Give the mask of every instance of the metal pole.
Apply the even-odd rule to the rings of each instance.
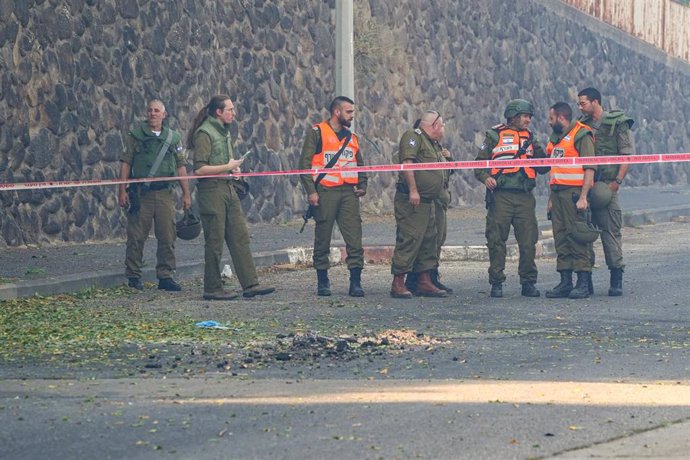
[[[354,100],[354,64],[353,13],[353,0],[336,0],[336,39],[335,43],[336,47],[336,95],[346,96]]]

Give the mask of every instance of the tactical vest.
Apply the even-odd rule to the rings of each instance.
[[[220,165],[227,164],[233,156],[233,148],[229,130],[216,118],[209,116],[203,122],[196,131],[205,133],[210,137],[212,144],[212,149],[209,158],[209,165]]]
[[[618,132],[622,124],[627,124],[631,129],[635,121],[619,110],[614,110],[609,112],[604,112],[599,128],[595,131],[595,156],[614,156],[620,154],[618,143]],[[600,165],[597,169],[597,179],[603,181],[613,181],[617,176],[620,165]],[[591,117],[582,121],[587,124],[591,123]]]
[[[491,160],[511,160],[521,158],[532,158],[534,153],[531,142],[523,155],[518,154],[520,147],[530,140],[532,135],[528,130],[517,130],[501,124],[494,127],[486,134],[492,138],[497,136],[496,143],[492,151]],[[498,188],[507,189],[528,191],[533,189],[536,184],[536,173],[533,167],[516,167],[509,168],[492,168],[490,174],[495,178],[497,178]]]
[[[150,129],[146,123],[142,123],[140,126],[130,131],[129,134],[135,141],[135,151],[132,160],[130,178],[147,178],[151,169],[157,158],[160,151],[164,144],[170,130],[168,127],[163,127],[160,136],[156,136]],[[172,131],[172,139],[159,167],[152,177],[170,177],[175,176],[177,165],[175,148],[179,143],[181,139],[181,135],[175,131]]]
[[[320,169],[325,172],[330,170],[324,168],[341,148],[345,139],[339,140],[336,134],[327,121],[314,125],[320,130],[322,150],[312,157],[312,168],[316,169]],[[359,151],[359,146],[357,136],[353,133],[348,144],[332,168],[353,168],[357,166],[357,155]],[[358,173],[344,171],[336,173],[327,173],[319,183],[326,187],[333,187],[346,184],[353,185],[358,185]],[[314,180],[320,174],[314,174]]]
[[[550,140],[545,151],[553,158],[572,158],[579,157],[579,153],[575,147],[575,140],[580,130],[592,131],[589,127],[582,123],[577,121],[572,129],[560,140],[555,144]],[[575,186],[579,187],[583,185],[584,181],[584,168],[580,165],[551,165],[551,176],[550,185],[554,185]]]

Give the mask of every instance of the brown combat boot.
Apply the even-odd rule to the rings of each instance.
[[[415,293],[417,296],[430,297],[448,297],[448,292],[444,290],[437,288],[433,283],[431,279],[429,271],[425,271],[420,273],[417,283],[417,289]]]
[[[390,293],[391,297],[396,298],[400,298],[409,299],[413,297],[412,293],[406,288],[405,283],[405,273],[401,274],[395,274],[392,284]]]

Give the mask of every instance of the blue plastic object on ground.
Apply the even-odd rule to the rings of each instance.
[[[217,322],[212,320],[208,320],[206,321],[202,321],[195,324],[196,326],[201,328],[222,329],[228,329],[228,327],[224,326]]]

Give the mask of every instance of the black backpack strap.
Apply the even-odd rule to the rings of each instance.
[[[335,165],[349,143],[352,137],[352,133],[348,131],[348,133],[345,138],[345,141],[338,151],[325,166],[324,169],[334,168],[332,167]],[[321,180],[325,177],[327,173],[323,172],[316,177],[315,182],[315,186],[318,186]]]

